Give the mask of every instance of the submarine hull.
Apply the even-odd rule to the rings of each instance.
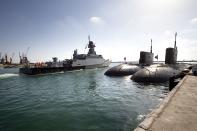
[[[134,74],[131,78],[132,80],[136,82],[151,83],[159,83],[168,82],[170,78],[170,77],[179,75],[182,72],[171,67],[165,66],[163,67],[145,67]]]
[[[141,67],[134,65],[125,64],[121,64],[116,66],[115,66],[107,70],[104,74],[108,76],[122,76],[131,75],[135,73],[136,72],[141,69]]]

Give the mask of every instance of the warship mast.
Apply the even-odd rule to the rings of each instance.
[[[152,53],[152,38],[151,41],[151,46],[150,53]]]

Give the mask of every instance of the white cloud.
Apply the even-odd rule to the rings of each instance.
[[[190,21],[191,24],[197,24],[197,17],[196,17],[192,19]]]
[[[173,34],[171,30],[165,30],[164,34],[168,36],[172,35]]]
[[[89,21],[90,19],[90,22],[97,24],[104,24],[104,20],[100,17],[92,16],[94,17],[90,17]]]

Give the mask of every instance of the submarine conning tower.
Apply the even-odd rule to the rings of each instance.
[[[165,60],[165,64],[176,64],[177,62],[177,54],[178,52],[176,44],[177,31],[175,34],[175,39],[174,48],[171,47],[167,48],[166,49]]]
[[[140,54],[139,64],[144,65],[149,65],[153,64],[153,61],[154,53],[152,53],[152,38],[151,41],[151,47],[150,52],[141,51]]]

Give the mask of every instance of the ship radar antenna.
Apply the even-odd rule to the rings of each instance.
[[[150,51],[152,54],[152,38],[151,41],[151,47]]]
[[[175,34],[175,39],[174,48],[176,49],[177,48],[176,43],[177,31]]]

